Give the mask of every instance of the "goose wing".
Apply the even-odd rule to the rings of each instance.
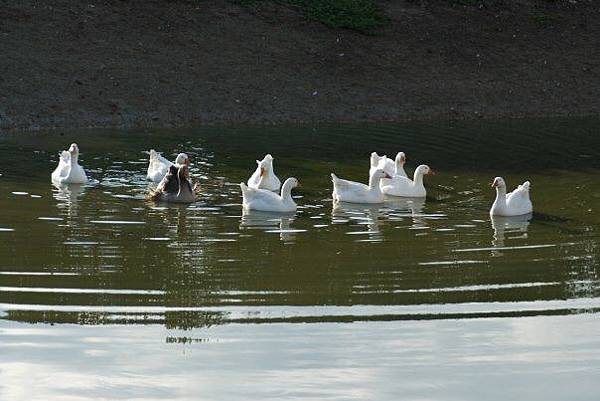
[[[367,185],[360,183],[352,181],[339,178],[333,173],[331,175],[333,184],[336,189],[344,191],[363,190],[368,190],[369,188]]]
[[[507,200],[507,204],[509,202],[522,201],[529,200],[529,195],[530,183],[531,182],[527,181],[520,185],[514,190],[506,195]]]
[[[69,163],[70,161],[70,154],[68,151],[64,150],[59,153],[60,158],[59,160],[59,164],[62,163]]]

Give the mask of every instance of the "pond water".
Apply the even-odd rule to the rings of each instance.
[[[600,213],[600,121],[593,119],[547,119],[491,122],[449,122],[396,125],[208,128],[196,130],[150,131],[87,130],[0,136],[0,400],[160,399],[252,400],[277,399],[393,400],[402,399],[597,399],[600,373]],[[400,149],[407,154],[409,171],[423,161],[438,173],[425,179],[429,194],[425,200],[391,199],[382,205],[332,205],[330,171],[344,178],[366,181],[371,150],[392,156]],[[149,185],[145,179],[148,148],[155,148],[171,159],[181,150],[192,156],[192,176],[202,185],[202,200],[186,207],[145,202]],[[272,153],[279,177],[297,176],[303,186],[294,191],[299,208],[296,214],[242,213],[239,182],[247,179],[264,153]],[[495,193],[489,184],[495,175],[503,175],[511,188],[529,178],[535,210],[532,219],[492,219],[487,214]],[[57,152],[75,141],[80,145],[82,162],[93,182],[82,187],[54,188],[48,178],[57,161]]]

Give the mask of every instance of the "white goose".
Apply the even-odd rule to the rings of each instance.
[[[60,157],[58,165],[51,175],[52,181],[57,184],[83,184],[87,182],[87,177],[83,167],[78,164],[79,149],[77,144],[72,143],[68,151],[63,151],[60,153]]]
[[[387,195],[403,197],[426,197],[426,190],[423,183],[423,175],[433,174],[433,171],[426,165],[419,165],[414,173],[413,180],[399,175],[395,176],[391,179],[382,184],[381,190]]]
[[[395,158],[394,164],[395,168],[393,176],[399,176],[408,177],[408,176],[404,169],[404,166],[406,162],[406,157],[404,152],[398,152]]]
[[[247,210],[254,210],[268,212],[292,212],[298,208],[291,195],[291,190],[299,185],[298,179],[291,177],[285,181],[281,189],[281,196],[269,190],[249,187],[244,183],[240,184],[243,200],[243,208]]]
[[[398,152],[396,156],[394,162],[393,160],[394,169],[393,173],[388,173],[392,178],[396,176],[408,177],[404,169],[404,166],[406,162],[406,155],[402,152]],[[380,186],[388,185],[391,183],[389,179],[382,179]],[[390,161],[389,159],[386,160]]]
[[[381,169],[376,169],[370,174],[369,183],[368,185],[338,178],[335,174],[331,174],[333,185],[333,191],[332,196],[334,201],[337,201],[353,203],[384,203],[384,197],[379,185],[382,178],[390,178],[390,176]]]
[[[281,183],[278,177],[274,174],[273,163],[274,158],[270,154],[266,154],[262,160],[256,160],[258,165],[257,168],[248,181],[248,187],[253,188],[264,189],[272,191],[277,191],[281,188]]]
[[[372,152],[370,158],[370,164],[369,177],[374,170],[381,169],[385,171],[388,175],[393,176],[395,172],[394,162],[385,155],[381,156],[378,155],[377,152]]]
[[[186,153],[179,153],[174,163],[172,163],[161,155],[153,149],[150,149],[149,164],[147,172],[147,179],[157,184],[161,182],[164,177],[165,177],[171,166],[175,165],[179,167],[185,164],[189,165],[190,161]]]
[[[506,183],[502,177],[496,177],[491,186],[496,188],[496,198],[490,210],[490,216],[517,216],[532,213],[533,209],[532,203],[529,196],[530,182],[526,181],[510,193],[506,194]]]

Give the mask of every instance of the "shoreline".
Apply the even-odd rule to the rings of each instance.
[[[71,131],[118,130],[122,131],[137,130],[175,130],[180,129],[184,130],[244,127],[249,128],[290,127],[313,126],[329,126],[333,125],[346,126],[397,125],[419,124],[465,123],[472,126],[479,122],[483,124],[499,122],[539,121],[562,120],[566,119],[575,120],[587,120],[592,119],[600,121],[600,114],[592,113],[573,113],[557,114],[548,114],[488,115],[467,116],[456,114],[417,116],[391,120],[358,120],[354,119],[329,121],[325,120],[292,120],[270,121],[250,121],[246,120],[238,121],[213,121],[191,125],[167,123],[152,121],[146,124],[134,124],[128,125],[124,124],[90,125],[86,126],[80,125],[72,125],[58,126],[46,125],[23,128],[19,127],[0,128],[0,135],[5,135],[33,133],[49,133],[63,131]]]
[[[0,11],[0,33],[6,48],[6,57],[0,63],[0,132],[15,132],[94,128],[189,128],[207,126],[311,124],[394,123],[440,120],[458,120],[587,117],[600,116],[600,53],[596,45],[600,32],[600,6],[586,0],[575,3],[528,0],[486,2],[486,6],[441,4],[431,1],[375,1],[389,22],[377,35],[366,35],[349,30],[329,28],[318,22],[307,21],[294,9],[273,3],[251,10],[226,0],[198,3],[187,1],[107,2],[81,5],[63,0],[52,6],[40,6],[33,0],[6,4]]]

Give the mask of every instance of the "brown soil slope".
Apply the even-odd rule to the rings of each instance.
[[[370,36],[347,30],[335,30],[307,20],[293,8],[271,5],[256,13],[225,0],[205,1],[116,1],[0,1],[0,130],[66,127],[115,126],[177,126],[213,123],[268,123],[306,121],[394,121],[449,116],[460,118],[581,114],[600,113],[600,1],[487,1],[485,7],[451,5],[459,0],[393,0],[377,2],[391,22],[378,35]]]

